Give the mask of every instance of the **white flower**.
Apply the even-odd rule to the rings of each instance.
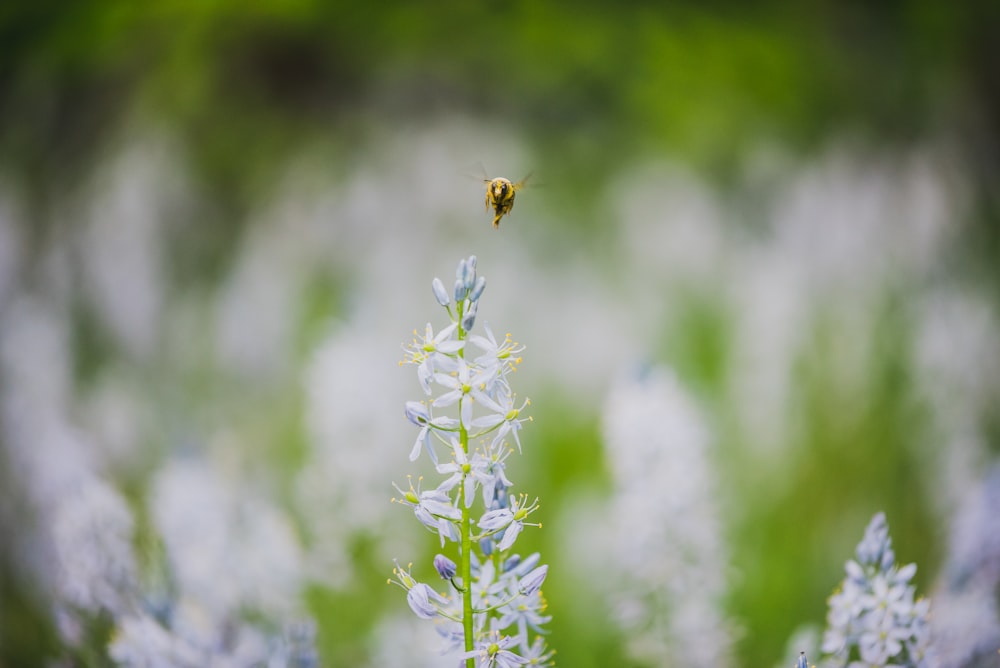
[[[600,565],[617,576],[608,579],[608,597],[614,605],[615,619],[630,638],[628,652],[639,661],[682,666],[726,666],[733,637],[721,605],[726,589],[726,553],[713,494],[714,481],[709,462],[709,436],[699,410],[670,372],[653,368],[638,378],[618,382],[609,395],[602,413],[606,455],[614,486],[604,531],[594,531],[592,519],[584,520],[599,538],[593,549],[604,551]]]
[[[104,610],[116,615],[124,613],[135,599],[138,589],[136,566],[132,548],[133,518],[124,500],[112,487],[93,477],[83,481],[77,490],[68,492],[60,501],[52,531],[59,564],[59,593],[65,602],[95,613]]]
[[[414,339],[407,349],[403,362],[417,365],[418,379],[426,395],[430,395],[432,391],[430,381],[438,370],[449,371],[454,369],[454,360],[452,356],[464,347],[464,341],[451,338],[457,333],[457,323],[453,323],[440,330],[435,336],[431,323],[426,324],[424,337],[420,340]],[[414,331],[415,337],[418,332]]]
[[[522,427],[522,423],[532,418],[520,417],[521,412],[531,403],[527,398],[519,407],[515,406],[513,395],[507,392],[499,392],[496,401],[488,396],[478,396],[480,402],[493,412],[490,415],[474,419],[471,423],[471,427],[482,430],[476,435],[483,435],[497,428],[497,433],[492,441],[494,446],[498,445],[510,433],[513,437],[520,453],[521,447],[518,433]]]
[[[496,372],[487,370],[481,370],[467,364],[464,359],[458,358],[454,373],[434,373],[434,380],[448,390],[433,400],[432,406],[439,407],[446,407],[458,403],[461,423],[466,429],[470,428],[473,422],[472,413],[474,399],[481,402],[489,401],[488,396],[483,392],[483,388],[490,383],[490,377]]]

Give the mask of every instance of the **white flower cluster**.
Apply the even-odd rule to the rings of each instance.
[[[393,500],[412,508],[417,519],[440,538],[442,548],[454,542],[458,562],[440,553],[434,560],[435,571],[451,585],[445,594],[414,578],[408,568],[395,566],[396,583],[406,590],[409,606],[418,617],[438,622],[438,631],[447,642],[444,653],[465,663],[502,668],[520,665],[549,665],[551,655],[540,635],[550,618],[543,614],[546,606],[540,590],[549,566],[540,564],[537,552],[524,559],[508,552],[525,526],[541,526],[527,520],[539,506],[538,499],[508,494],[512,484],[505,474],[505,462],[511,451],[508,438],[521,448],[519,433],[526,418],[521,415],[529,401],[518,403],[507,379],[520,361],[521,347],[508,335],[499,342],[487,325],[484,336],[471,335],[486,279],[476,276],[476,257],[460,260],[451,294],[437,278],[432,283],[435,298],[448,312],[451,323],[436,333],[431,325],[407,347],[404,362],[416,365],[419,382],[427,400],[406,402],[405,415],[420,430],[409,455],[412,462],[425,450],[439,473],[447,477],[432,490],[410,481],[406,489],[394,485],[402,497]],[[436,449],[442,445],[452,452],[450,461],[443,462]],[[479,496],[483,509],[476,522],[471,515]],[[480,444],[474,451],[469,441]]]
[[[77,665],[85,656],[87,665],[150,666],[169,668],[264,665],[274,668],[311,668],[318,665],[312,621],[280,625],[280,618],[299,616],[298,540],[283,514],[256,495],[244,499],[224,492],[221,482],[201,460],[168,464],[153,478],[145,526],[137,520],[133,506],[108,474],[115,465],[101,459],[100,439],[77,414],[81,410],[71,391],[73,358],[67,342],[69,322],[64,312],[41,300],[25,300],[18,303],[15,317],[0,323],[0,387],[17,387],[17,392],[0,393],[0,460],[0,484],[6,493],[0,523],[20,584],[50,610],[59,645],[53,665]]]
[[[950,668],[995,665],[1000,645],[1000,604],[997,594],[1000,589],[1000,464],[993,464],[982,479],[967,486],[963,500],[952,523],[947,556],[934,592],[934,615],[932,621],[932,631],[935,654],[942,668]]]
[[[900,568],[896,566],[885,516],[881,511],[874,516],[856,550],[857,559],[846,562],[847,575],[840,588],[829,600],[828,625],[821,650],[830,657],[825,665],[858,668],[890,665],[911,668],[927,668],[933,664],[930,655],[929,601],[923,598],[914,600],[915,587],[909,584],[917,569],[914,563]]]
[[[300,587],[298,544],[287,518],[264,500],[239,490],[197,457],[169,461],[152,482],[150,517],[164,545],[164,572],[155,575],[167,582],[153,584],[133,609],[117,617],[108,652],[115,664],[124,667],[157,666],[183,668],[265,665],[271,668],[314,668],[320,663],[315,648],[315,623],[309,620],[282,622],[301,618],[297,600]]]
[[[592,552],[605,553],[603,568],[614,575],[605,579],[616,622],[628,638],[627,650],[631,658],[645,665],[728,666],[733,636],[732,625],[723,613],[722,602],[726,589],[727,553],[715,500],[716,485],[709,457],[710,435],[700,410],[670,370],[653,366],[637,376],[618,381],[606,401],[602,417],[608,464],[614,487],[599,545]]]

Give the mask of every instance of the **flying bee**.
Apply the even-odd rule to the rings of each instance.
[[[511,212],[514,203],[516,192],[523,189],[530,175],[513,184],[509,179],[501,177],[493,178],[484,178],[483,181],[486,185],[485,205],[487,211],[493,206],[495,215],[493,221],[493,227],[498,229],[501,218]]]

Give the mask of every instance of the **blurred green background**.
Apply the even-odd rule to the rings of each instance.
[[[542,497],[545,529],[521,539],[552,565],[546,591],[553,617],[551,640],[561,666],[629,665],[603,599],[574,572],[567,533],[557,527],[581,500],[613,492],[599,415],[607,387],[627,363],[669,365],[706,414],[729,564],[726,614],[741,630],[733,649],[734,666],[770,666],[783,659],[786,639],[803,623],[822,624],[828,597],[872,513],[885,509],[900,561],[919,563],[918,587],[929,595],[947,556],[950,521],[966,478],[996,458],[999,442],[996,313],[999,256],[1000,10],[990,2],[622,3],[546,3],[137,2],[37,0],[0,6],[0,245],[0,319],[10,331],[26,298],[49,305],[62,327],[67,420],[96,443],[92,467],[124,494],[135,516],[140,565],[155,559],[151,482],[176,450],[204,453],[286,512],[307,555],[340,520],[348,580],[332,584],[304,566],[304,609],[316,619],[323,665],[375,665],[378,619],[406,604],[384,581],[391,569],[384,540],[396,530],[341,516],[344,499],[327,490],[328,506],[305,504],[302,479],[325,438],[321,382],[344,383],[361,395],[345,422],[330,428],[354,451],[382,433],[365,422],[402,421],[402,403],[420,393],[408,371],[394,368],[410,329],[438,316],[428,288],[432,276],[448,279],[458,257],[476,253],[490,283],[482,307],[499,330],[510,330],[528,347],[517,391],[533,398],[523,457],[508,464],[517,488]],[[0,665],[20,666],[67,654],[43,591],[22,576],[23,550],[5,539],[0,586]],[[30,479],[21,479],[16,383],[4,377],[4,473],[12,509],[39,505]],[[533,182],[496,233],[483,210],[475,164],[515,179],[531,171]],[[387,345],[357,355],[393,369],[374,372],[342,359],[335,381],[314,380],[327,341],[345,330]],[[105,447],[101,405],[111,386],[127,427],[121,445]],[[410,435],[403,423],[396,466],[370,494],[386,503],[406,473]],[[435,540],[411,533],[390,548],[403,563],[434,554]],[[4,512],[7,537],[26,519]]]

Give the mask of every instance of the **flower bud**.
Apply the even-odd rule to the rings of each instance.
[[[517,566],[521,572],[526,572],[534,569],[540,560],[540,553],[536,552],[523,559],[519,565]]]
[[[520,580],[519,585],[519,589],[520,593],[526,596],[530,596],[540,589],[547,575],[548,565],[543,565],[533,570]]]
[[[518,567],[522,560],[521,556],[518,554],[514,554],[506,559],[503,564],[504,568],[503,567],[504,572],[508,572]]]
[[[484,276],[477,277],[477,279],[468,297],[470,301],[477,302],[484,290],[486,285],[486,280]]]
[[[432,289],[436,299],[441,306],[448,306],[451,301],[442,281],[438,278],[434,278],[432,284]]]
[[[446,556],[438,553],[433,560],[434,567],[443,580],[449,580],[456,576],[457,571],[457,567],[456,563]]]
[[[456,277],[462,284],[466,291],[470,290],[474,285],[476,277],[476,258],[473,254],[468,260],[461,260],[456,271]]]
[[[462,328],[467,332],[473,328],[478,309],[478,302],[472,302],[471,305],[466,312],[462,320]]]
[[[498,481],[494,490],[494,497],[490,506],[490,508],[496,509],[509,507],[509,497],[506,486],[500,481]]]
[[[480,540],[479,545],[481,551],[484,557],[490,557],[494,550],[494,542],[491,538],[487,537]]]

